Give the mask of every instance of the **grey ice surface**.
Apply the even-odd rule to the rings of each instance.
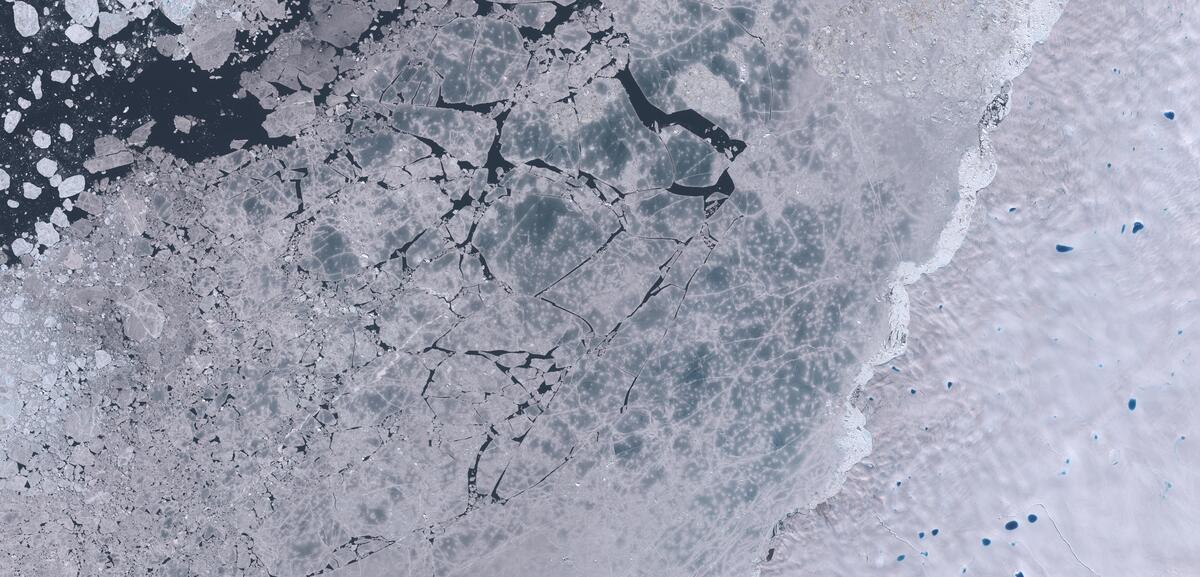
[[[1098,135],[1108,126],[1079,109],[1021,106],[1022,84],[1074,78],[1038,57],[1050,42],[1054,62],[1076,62],[1055,38],[1062,1],[929,2],[651,1],[71,0],[0,5],[1,192],[0,374],[0,575],[634,576],[853,575],[959,568],[963,548],[939,558],[889,528],[903,512],[946,513],[946,531],[1068,503],[1062,490],[998,473],[1026,447],[1068,441],[1065,429],[1033,427],[994,450],[911,432],[924,418],[969,436],[973,422],[1000,427],[1015,406],[985,395],[899,412],[876,400],[910,397],[907,369],[927,379],[1030,358],[1058,359],[1045,342],[978,360],[969,353],[1006,345],[931,322],[932,292],[958,304],[999,287],[1006,296],[1051,293],[1065,281],[1019,267],[1025,239],[1053,258],[1088,255],[1084,233],[1102,222],[1095,212],[1056,211],[1064,185],[1101,160],[1068,155],[1033,166],[1055,179],[1039,182],[1022,164],[1052,149],[1019,146],[1070,109]],[[1028,225],[1010,239],[979,222],[999,210],[990,191],[1007,182],[1063,227],[1064,252]],[[940,476],[907,501],[882,494],[877,480],[898,481],[897,454]],[[968,499],[950,479],[967,473],[1019,487],[1020,503]],[[1057,575],[1091,566],[1054,548],[1024,575]],[[1147,444],[1148,467],[1171,472],[1175,492],[1186,494],[1196,479]],[[1159,550],[1160,575],[1178,575],[1196,559],[1179,545]],[[1176,122],[1166,96],[1127,114]],[[1107,326],[1074,336],[1072,371]],[[977,305],[949,326],[1010,313]],[[1089,557],[1098,573],[1155,574]],[[1072,534],[1067,547],[1082,552],[1107,538]],[[1069,305],[1055,301],[1027,323],[1064,314]],[[1054,509],[1055,528],[1089,519]],[[1195,422],[1179,411],[1168,418],[1180,435]],[[1055,387],[1041,381],[1035,397],[1053,405]],[[1192,40],[1181,34],[1161,38],[1163,52]],[[1072,4],[1065,17],[1071,31],[1087,5]],[[1146,215],[1136,240],[1160,234]],[[1013,570],[998,558],[965,567]],[[1125,295],[1094,304],[1123,311]],[[1175,182],[1147,184],[1170,198]],[[1180,110],[1181,148],[1192,143]],[[1200,534],[1181,519],[1172,534]],[[1008,260],[989,259],[988,246],[1001,247]]]

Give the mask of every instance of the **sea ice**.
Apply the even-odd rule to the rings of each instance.
[[[13,17],[14,25],[18,33],[24,37],[29,37],[37,34],[40,29],[38,13],[34,7],[27,3],[20,0],[16,0],[13,4]]]

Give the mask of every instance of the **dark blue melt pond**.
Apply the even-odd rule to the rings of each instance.
[[[1175,112],[1173,111],[1168,111],[1163,111],[1163,115],[1166,119],[1170,120],[1174,120],[1175,116]]]
[[[981,541],[982,545],[986,547],[990,545],[992,541],[988,538],[983,538]]]
[[[1009,531],[1011,531],[1017,529],[1019,524],[1017,521],[1013,520],[1005,524],[1005,529]]]
[[[897,562],[901,562],[907,557],[903,554],[902,554],[897,557]]]
[[[1137,402],[1136,399],[1132,398],[1130,400],[1129,398],[1127,405],[1129,410],[1131,411],[1135,410]]]
[[[939,529],[935,528],[933,529],[932,529],[931,533],[933,536],[937,536],[939,533]]]
[[[1138,221],[1134,221],[1132,228],[1132,234],[1136,234],[1144,228],[1143,222]]]
[[[1056,251],[1060,253],[1064,253],[1072,251],[1073,247],[1068,245],[1058,244],[1056,246]]]
[[[1038,517],[1034,514],[1029,514],[1027,517],[1028,522],[1031,523],[1035,523],[1038,519]]]

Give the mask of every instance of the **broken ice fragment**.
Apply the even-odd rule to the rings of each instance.
[[[4,169],[0,168],[0,191],[7,190],[10,185],[11,181],[10,176]]]
[[[130,164],[134,161],[134,157],[120,140],[111,136],[103,136],[96,139],[94,143],[95,149],[95,156],[91,159],[84,162],[84,167],[91,173],[101,172]]]
[[[48,247],[52,247],[60,240],[60,236],[56,229],[49,223],[39,221],[34,223],[35,232],[37,236],[37,243]]]
[[[39,31],[40,27],[38,15],[36,9],[29,4],[20,0],[13,2],[13,15],[14,25],[18,33],[24,37],[29,37],[34,35]]]
[[[46,158],[39,159],[36,164],[36,171],[44,177],[49,178],[57,172],[57,165],[56,161]]]
[[[154,120],[151,120],[132,131],[126,141],[129,145],[137,147],[143,146],[147,142],[156,123]]]
[[[273,111],[266,118],[263,122],[263,127],[271,139],[281,136],[294,136],[304,129],[309,127],[316,118],[316,109],[312,94],[305,92],[298,92],[291,95]]]
[[[35,77],[31,84],[31,91],[36,99],[40,100],[43,95],[42,84],[42,80],[40,75]]]
[[[137,294],[127,302],[120,304],[125,311],[125,316],[123,320],[123,327],[125,335],[133,341],[141,342],[151,338],[157,339],[161,334],[166,320],[163,311],[158,305],[141,294]]]
[[[5,114],[3,126],[6,133],[12,133],[18,125],[22,116],[21,111],[11,110]]]
[[[193,118],[184,116],[174,116],[173,122],[175,130],[184,134],[189,134],[195,122]]]
[[[81,175],[74,175],[63,180],[58,187],[59,198],[68,198],[77,195],[83,191],[86,185],[85,177]]]
[[[99,10],[97,0],[65,0],[65,7],[66,11],[75,22],[83,26],[90,27],[95,24],[97,19]]]
[[[115,35],[125,28],[128,23],[128,19],[123,15],[104,12],[99,14],[99,23],[98,34],[101,39],[107,39]]]
[[[44,149],[49,147],[51,142],[51,137],[40,130],[34,132],[32,139],[35,146]]]
[[[12,242],[11,248],[14,255],[19,256],[30,253],[33,249],[33,245],[28,242],[24,239],[18,238]]]
[[[69,220],[64,211],[59,207],[56,206],[50,217],[50,222],[61,229],[69,226]]]
[[[81,44],[86,42],[92,38],[93,34],[89,29],[77,24],[72,24],[66,29],[65,33],[70,41],[76,44]]]
[[[177,25],[182,26],[186,23],[195,6],[195,0],[158,0],[157,3],[160,10],[167,19]]]
[[[110,354],[102,349],[96,351],[95,356],[96,369],[103,369],[111,363],[112,359]]]
[[[23,185],[23,196],[28,199],[33,200],[39,198],[42,191],[41,187],[39,187],[31,183],[25,182]]]
[[[71,126],[64,123],[60,123],[59,128],[59,134],[65,141],[70,142],[73,138],[73,130]]]
[[[55,70],[50,73],[51,80],[57,83],[65,83],[70,79],[71,75],[70,71],[64,70]]]
[[[228,58],[236,49],[238,27],[235,23],[227,19],[222,19],[215,21],[207,21],[204,26],[197,26],[186,34],[183,42],[187,47],[195,64],[203,70],[214,70],[223,65]]]

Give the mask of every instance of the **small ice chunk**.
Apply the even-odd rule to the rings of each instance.
[[[109,68],[107,64],[99,57],[97,55],[91,62],[93,70],[99,75],[104,76],[108,72]]]
[[[11,179],[10,176],[4,169],[0,168],[0,191],[4,191],[8,189],[11,183]]]
[[[112,359],[110,354],[102,349],[96,351],[95,356],[96,369],[103,369],[111,363]]]
[[[22,97],[18,97],[18,106],[22,109],[28,109],[32,103],[28,100]]]
[[[57,170],[57,162],[48,158],[42,158],[36,162],[36,169],[38,173],[47,178],[53,177]]]
[[[98,34],[100,38],[106,40],[122,31],[128,24],[128,20],[123,14],[114,14],[106,12],[99,13],[99,23]]]
[[[194,124],[194,119],[186,116],[174,116],[173,122],[175,130],[184,134],[189,134]]]
[[[17,208],[21,205],[16,201],[12,199],[8,199],[5,204],[10,208]]]
[[[67,12],[76,23],[86,27],[91,27],[96,23],[99,11],[97,0],[65,0],[65,8]]]
[[[59,128],[59,135],[67,142],[72,141],[73,137],[73,130],[71,126],[64,123],[60,123]]]
[[[71,73],[66,70],[55,70],[50,73],[51,80],[57,83],[66,83],[71,77]]]
[[[32,252],[34,246],[24,239],[22,238],[18,238],[13,241],[11,245],[12,251],[16,256],[21,256]]]
[[[40,100],[43,96],[42,83],[42,79],[40,73],[33,81],[31,84],[31,90],[36,99]]]
[[[64,211],[59,207],[55,207],[50,217],[50,222],[61,229],[69,226],[69,220]]]
[[[131,132],[130,136],[125,140],[130,146],[140,147],[146,144],[156,123],[154,120],[151,120]]]
[[[22,112],[15,110],[9,110],[4,117],[3,127],[6,133],[12,133],[18,125],[22,116]]]
[[[29,4],[20,0],[16,0],[13,4],[13,18],[15,27],[18,33],[24,37],[29,37],[35,35],[40,29],[39,19],[36,9]]]
[[[51,247],[58,243],[61,237],[56,229],[50,223],[38,221],[34,223],[35,232],[37,237],[37,243],[49,247]]]
[[[85,176],[76,174],[63,180],[58,187],[59,198],[67,198],[75,196],[82,192],[86,185]]]
[[[40,197],[42,190],[40,187],[28,182],[23,182],[23,196],[28,199],[34,200]]]
[[[72,24],[66,29],[65,33],[69,40],[75,44],[83,44],[92,38],[93,34],[89,29],[79,25],[80,24]]]
[[[36,147],[44,149],[49,147],[51,142],[51,137],[40,130],[36,130],[33,135],[33,142]]]

